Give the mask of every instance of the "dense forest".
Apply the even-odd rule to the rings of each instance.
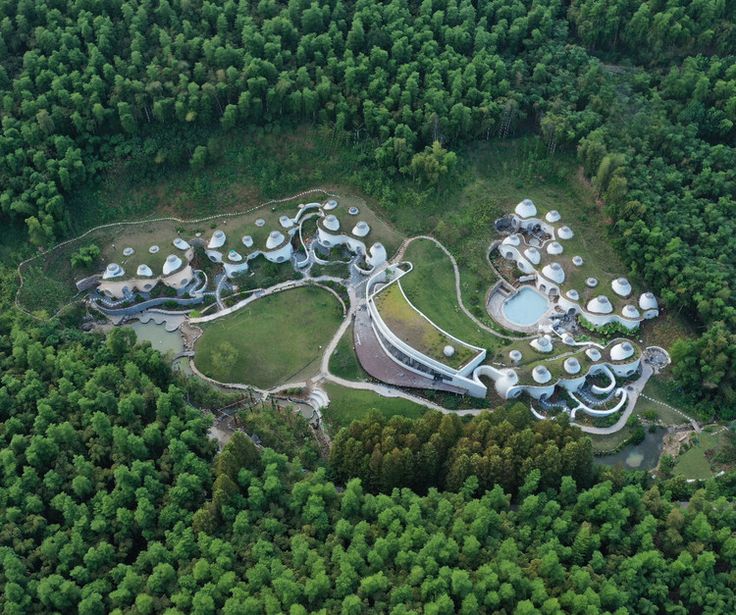
[[[158,351],[135,344],[132,332],[116,328],[108,338],[76,331],[51,320],[37,325],[5,315],[0,321],[0,481],[0,609],[7,614],[43,613],[232,614],[275,613],[547,613],[727,613],[736,610],[736,533],[733,478],[713,479],[696,491],[681,480],[650,486],[644,473],[597,472],[577,478],[564,474],[576,464],[545,467],[561,443],[581,440],[564,425],[557,430],[529,429],[518,410],[463,425],[434,415],[415,424],[369,418],[362,425],[374,434],[339,436],[346,442],[358,436],[388,450],[391,429],[404,444],[439,420],[439,434],[456,453],[506,435],[509,443],[533,439],[520,462],[529,470],[511,494],[500,483],[488,489],[472,475],[447,492],[425,483],[426,496],[403,487],[372,494],[355,478],[342,485],[331,482],[324,467],[307,473],[300,463],[268,448],[260,453],[248,437],[236,433],[219,456],[205,434],[210,420],[189,404]],[[328,472],[351,474],[336,455]],[[204,399],[202,390],[194,390],[191,398]]]
[[[528,130],[541,132],[551,152],[577,149],[583,168],[607,204],[622,251],[633,271],[662,297],[667,308],[689,314],[705,331],[703,338],[681,344],[676,352],[680,382],[704,412],[736,417],[736,373],[733,354],[736,338],[736,299],[733,281],[736,270],[736,153],[736,3],[731,0],[686,2],[562,0],[459,0],[321,2],[305,0],[215,3],[204,0],[41,1],[1,0],[0,5],[0,88],[2,92],[2,133],[0,137],[0,217],[25,222],[32,243],[44,246],[67,234],[71,217],[67,196],[119,160],[142,155],[155,167],[180,161],[155,135],[158,129],[221,128],[228,130],[309,122],[333,126],[337,134],[373,144],[368,165],[386,182],[396,173],[435,183],[444,168],[446,151],[474,139],[502,138]],[[206,138],[189,142],[187,155],[197,166],[207,161]]]

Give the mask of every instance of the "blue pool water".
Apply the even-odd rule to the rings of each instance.
[[[515,324],[523,326],[527,326],[535,324],[547,310],[550,307],[547,298],[532,288],[525,287],[516,292],[514,295],[503,304],[503,313],[506,319]]]

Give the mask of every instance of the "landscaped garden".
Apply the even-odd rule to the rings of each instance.
[[[416,418],[427,412],[425,407],[403,398],[391,398],[383,397],[371,391],[352,389],[328,382],[324,387],[330,399],[330,405],[322,410],[322,414],[327,423],[335,430],[348,425],[352,421],[366,416],[371,410],[375,410],[388,417],[395,415]]]
[[[251,384],[261,388],[268,388],[281,384],[303,380],[317,373],[324,348],[336,331],[343,317],[342,306],[332,294],[317,287],[308,286],[277,293],[257,300],[236,312],[202,325],[203,334],[196,344],[195,364],[202,373],[218,381]]]

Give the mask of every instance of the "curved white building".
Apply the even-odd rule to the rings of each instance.
[[[587,305],[587,311],[596,314],[608,314],[613,311],[613,307],[609,299],[604,295],[598,295],[589,301]]]
[[[632,288],[628,280],[624,277],[620,277],[613,280],[611,284],[613,291],[618,295],[622,297],[627,297],[631,294]]]
[[[537,209],[533,202],[529,199],[525,199],[516,205],[514,213],[521,218],[529,218],[533,217],[537,215]]]
[[[543,267],[542,274],[548,279],[558,284],[562,284],[565,279],[565,273],[561,265],[557,262],[553,262]]]

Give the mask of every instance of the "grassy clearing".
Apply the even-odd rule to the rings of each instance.
[[[357,381],[367,381],[370,379],[368,375],[361,366],[355,351],[354,342],[354,334],[352,324],[346,331],[338,343],[333,353],[330,358],[329,366],[331,373],[337,376],[348,380]]]
[[[265,388],[292,381],[303,380],[317,372],[323,349],[341,322],[343,309],[330,293],[316,287],[302,287],[262,298],[233,314],[203,325],[203,334],[196,344],[195,364],[204,374],[220,381],[245,383]]]
[[[670,405],[680,410],[686,414],[694,417],[694,414],[689,407],[689,404],[667,369],[664,373],[656,375],[649,379],[643,391],[644,394],[655,399]],[[680,423],[687,421],[680,414]],[[659,403],[654,405],[661,407]],[[648,400],[641,400],[643,402]]]
[[[330,405],[323,410],[323,416],[331,427],[335,430],[348,425],[351,421],[364,417],[372,410],[376,410],[387,417],[397,415],[416,419],[426,411],[425,407],[401,398],[385,398],[371,391],[367,391],[351,389],[334,384],[330,383],[324,385],[330,399]]]
[[[624,426],[621,430],[609,435],[589,435],[592,442],[592,446],[594,453],[601,453],[610,451],[615,449],[630,438],[632,433],[631,429],[627,426]]]
[[[722,434],[714,434],[703,432],[692,437],[694,443],[688,450],[677,457],[676,464],[673,470],[674,474],[681,475],[688,479],[706,479],[713,475],[713,468],[709,459],[715,453],[721,444]]]

